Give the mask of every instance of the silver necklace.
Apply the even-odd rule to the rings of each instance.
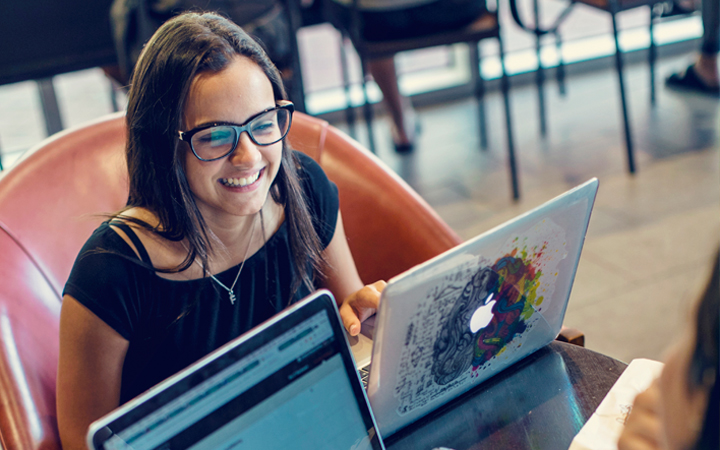
[[[254,219],[249,242],[248,243],[244,257],[239,270],[232,284],[229,288],[224,284],[217,279],[213,274],[209,274],[210,278],[227,291],[231,303],[233,306],[236,300],[236,296],[234,292],[234,288],[238,280],[248,256],[250,247],[253,239],[256,226],[257,220]],[[200,267],[204,269],[201,263],[196,260],[195,261]],[[262,212],[259,213],[262,215]]]

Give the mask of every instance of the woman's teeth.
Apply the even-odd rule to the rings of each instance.
[[[255,182],[258,178],[260,174],[260,170],[253,175],[249,177],[245,178],[224,178],[220,180],[222,184],[231,187],[243,187],[251,184]]]

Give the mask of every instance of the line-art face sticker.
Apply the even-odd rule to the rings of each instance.
[[[434,381],[439,385],[446,385],[468,369],[474,360],[476,336],[468,325],[475,311],[486,303],[493,293],[497,293],[498,281],[498,275],[489,268],[481,268],[466,285],[460,294],[439,333],[433,347],[433,358],[432,373]]]
[[[501,369],[495,362],[514,359],[527,339],[545,340],[554,332],[541,316],[547,298],[552,298],[559,262],[566,257],[565,231],[550,219],[543,219],[521,234],[510,237],[495,255],[482,255],[430,281],[425,298],[418,302],[404,337],[404,343],[398,362],[398,371],[394,395],[399,401],[397,412],[402,415],[428,404],[450,392],[459,390],[470,381],[480,376],[486,377]]]

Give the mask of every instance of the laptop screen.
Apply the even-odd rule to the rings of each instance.
[[[366,449],[381,448],[344,340],[330,320],[338,321],[333,309],[301,308],[285,319],[277,321],[212,358],[208,363],[194,366],[169,380],[170,384],[147,398],[147,394],[128,405],[128,410],[95,431],[92,441],[97,449],[237,449],[252,448],[275,449]]]

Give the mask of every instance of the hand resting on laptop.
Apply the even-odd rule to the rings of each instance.
[[[346,328],[351,336],[357,336],[361,330],[361,323],[374,315],[379,305],[380,295],[387,284],[385,281],[381,280],[366,286],[347,297],[340,307],[340,315]]]

